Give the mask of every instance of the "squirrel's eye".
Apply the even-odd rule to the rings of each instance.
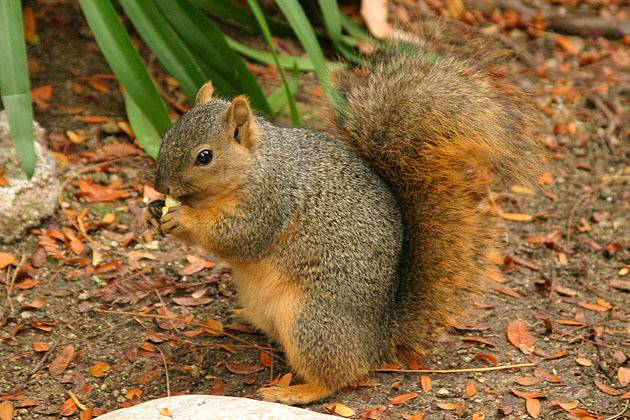
[[[200,152],[199,153],[196,158],[195,165],[201,166],[208,165],[212,160],[213,155],[211,150],[205,149]]]

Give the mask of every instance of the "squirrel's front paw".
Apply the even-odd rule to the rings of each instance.
[[[289,405],[303,404],[307,404],[311,402],[316,401],[331,395],[334,392],[323,386],[310,383],[309,383],[284,387],[279,386],[263,387],[258,390],[259,393],[265,401],[274,402],[278,402]]]
[[[182,223],[182,214],[183,210],[181,205],[177,205],[169,208],[167,212],[161,216],[160,221],[160,225],[163,235],[171,234],[176,236],[181,234],[185,231],[184,227]]]
[[[145,220],[147,228],[157,233],[162,236],[165,236],[161,228],[160,221],[163,212],[163,208],[165,205],[165,200],[154,200],[147,205],[145,216]]]

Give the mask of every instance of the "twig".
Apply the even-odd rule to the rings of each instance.
[[[617,414],[607,418],[604,420],[613,420],[622,416],[626,411],[627,410],[630,403],[630,400],[626,400],[626,403],[622,411]]]
[[[571,253],[570,247],[572,238],[572,228],[573,218],[576,210],[582,203],[590,194],[585,194],[580,197],[572,207],[570,213],[567,224],[567,240],[565,248],[567,252]]]
[[[98,308],[94,308],[93,311],[101,313],[106,313],[118,315],[136,317],[155,318],[175,321],[184,323],[189,325],[201,327],[206,329],[210,329],[208,326],[202,323],[189,321],[185,319],[160,315],[156,314],[151,314],[135,312],[111,310],[102,309]],[[231,338],[236,341],[253,347],[259,350],[264,348],[254,343],[249,342],[239,337],[224,331],[219,333],[217,330],[216,334],[225,336]]]
[[[158,290],[154,290],[154,291],[163,307],[167,310],[167,307],[160,294]],[[176,326],[171,319],[170,321],[169,319],[169,323],[171,327],[175,332],[180,333],[179,329]],[[140,272],[142,277],[144,277],[144,273]]]
[[[156,348],[160,353],[162,357],[162,360],[164,365],[166,382],[167,392],[167,397],[171,397],[170,386],[169,371],[167,365],[166,359],[164,354],[161,349],[157,345]]]
[[[607,128],[604,137],[607,146],[610,152],[613,152],[613,146],[612,137],[617,127],[618,123],[618,119],[613,113],[607,105],[598,97],[593,97],[592,99],[597,108],[604,113],[608,121]]]
[[[3,315],[7,307],[8,307],[11,313],[15,312],[13,306],[11,296],[16,279],[21,266],[24,262],[26,257],[22,255],[18,264],[14,270],[13,274],[10,279],[7,285],[7,303],[3,309],[2,313]]]
[[[411,373],[430,373],[439,374],[460,373],[477,372],[494,371],[512,369],[528,368],[538,366],[534,363],[527,363],[523,364],[506,365],[476,368],[447,369],[372,369],[372,371],[379,372],[388,372]]]

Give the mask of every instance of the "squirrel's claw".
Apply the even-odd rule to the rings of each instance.
[[[307,384],[296,385],[284,387],[276,386],[261,388],[258,391],[264,400],[270,402],[278,402],[289,405],[300,405],[309,403],[327,397],[334,392],[323,386],[311,383],[305,383]]]
[[[160,221],[161,229],[164,235],[171,233],[171,234],[176,233],[181,226],[180,221],[179,212],[181,208],[180,204],[169,208],[166,214],[161,216]]]

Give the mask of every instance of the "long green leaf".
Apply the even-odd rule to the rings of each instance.
[[[323,89],[330,101],[338,106],[343,106],[343,100],[333,87],[331,81],[329,70],[327,67],[325,58],[314,31],[305,14],[304,11],[297,0],[276,0],[277,4],[288,21],[295,33],[302,46],[309,56],[313,63],[318,80]]]
[[[0,67],[0,90],[2,94],[2,100],[7,113],[12,139],[16,153],[27,176],[31,178],[35,170],[36,156],[34,148],[33,118],[25,43],[20,0],[0,0],[0,7]]]
[[[163,101],[153,81],[139,55],[132,45],[131,40],[119,19],[110,0],[78,0],[83,12],[100,48],[113,71],[122,85],[133,100],[142,110],[160,135],[164,134],[171,124],[169,116]]]
[[[119,0],[129,18],[138,32],[170,74],[174,76],[180,83],[184,92],[188,97],[193,102],[197,92],[206,81],[202,70],[189,50],[169,25],[167,21],[151,0]]]
[[[272,110],[276,115],[287,102],[288,100],[286,93],[285,87],[282,86],[278,88],[268,96],[268,101]],[[299,85],[299,73],[295,70],[290,80],[288,80],[288,84],[290,92],[294,101],[294,97],[297,92]]]
[[[253,74],[249,70],[241,58],[228,44],[222,32],[212,21],[208,20],[198,8],[188,0],[155,0],[158,7],[181,38],[207,66],[213,69],[229,82],[241,93],[247,94],[255,108],[268,115],[272,114],[266,98]]]
[[[124,94],[124,98],[128,119],[136,138],[146,153],[154,159],[158,158],[157,157],[161,141],[161,137],[147,117],[126,91]]]
[[[224,21],[232,22],[249,28],[258,31],[259,27],[256,19],[253,13],[245,7],[232,0],[192,0],[195,4],[208,13]],[[285,22],[281,20],[272,18],[266,18],[271,31],[277,36],[284,37],[292,36],[292,31],[289,25]]]
[[[336,0],[318,0],[321,11],[328,34],[334,45],[340,42],[342,33],[341,12]]]
[[[248,3],[254,14],[270,50],[281,77],[282,83],[284,87],[290,111],[291,119],[294,126],[300,126],[300,120],[296,105],[295,100],[280,64],[279,60],[269,27],[266,20],[263,12],[257,0],[248,0]]]

